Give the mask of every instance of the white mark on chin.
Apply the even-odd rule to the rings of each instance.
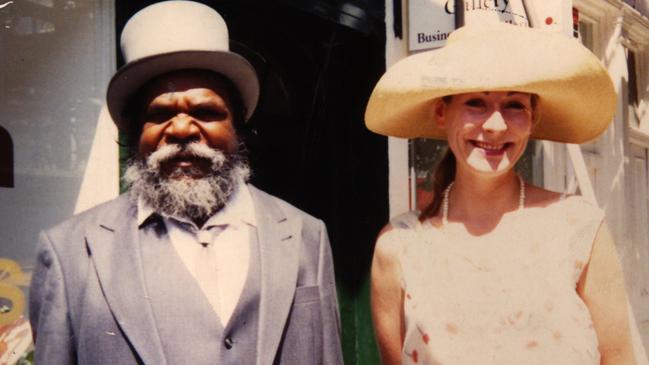
[[[109,331],[105,331],[106,336],[107,335],[114,336],[117,334],[115,332]]]
[[[5,3],[1,5],[0,4],[0,9],[2,9],[14,3],[14,1],[9,1]]]

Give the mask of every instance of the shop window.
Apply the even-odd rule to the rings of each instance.
[[[410,208],[423,211],[433,199],[433,175],[436,164],[441,158],[447,146],[446,142],[436,140],[421,138],[410,140],[410,153],[411,179],[410,184],[411,190],[414,194]]]
[[[13,147],[13,142],[11,136],[7,130],[0,126],[0,187],[6,188],[10,188],[14,186],[14,170]]]
[[[579,18],[578,25],[578,33],[577,35],[582,44],[589,49],[594,52],[594,24],[589,21],[584,20]]]
[[[72,215],[80,192],[88,158],[97,128],[97,122],[109,77],[112,72],[112,47],[114,40],[112,0],[0,0],[0,49],[0,113],[3,117],[0,128],[0,229],[2,233],[0,259],[0,364],[28,364],[32,346],[26,305],[39,231],[48,228]]]

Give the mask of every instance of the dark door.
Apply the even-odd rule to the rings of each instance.
[[[383,1],[360,0],[350,1],[329,0],[245,1],[202,1],[220,12],[230,28],[231,48],[248,58],[258,71],[262,87],[260,104],[251,122],[252,132],[247,138],[253,172],[252,182],[261,189],[286,200],[326,222],[333,248],[343,327],[342,341],[346,364],[379,364],[369,310],[369,270],[375,237],[388,218],[388,196],[387,139],[368,132],[363,121],[365,105],[373,86],[384,70],[385,58]],[[122,1],[116,3],[118,38],[125,21],[139,9],[153,2]]]

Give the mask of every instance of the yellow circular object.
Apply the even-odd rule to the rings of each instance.
[[[13,322],[22,315],[25,307],[25,297],[23,291],[16,286],[0,282],[0,326],[3,326]]]
[[[4,282],[10,284],[21,286],[27,285],[27,279],[20,265],[16,261],[6,258],[0,258],[0,282]]]

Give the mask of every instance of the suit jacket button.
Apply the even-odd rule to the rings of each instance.
[[[224,345],[227,350],[231,349],[233,345],[233,340],[229,336],[224,339]]]

